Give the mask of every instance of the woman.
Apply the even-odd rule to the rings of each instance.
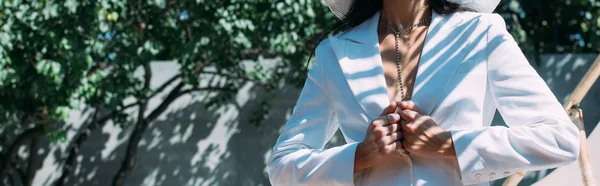
[[[506,30],[504,21],[499,15],[469,12],[457,5],[443,0],[356,0],[344,18],[338,33],[321,42],[316,49],[316,56],[299,99],[267,162],[267,170],[272,185],[488,185],[487,181],[502,178],[519,171],[551,168],[575,162],[579,153],[578,132],[550,90],[529,64],[514,40]],[[339,127],[348,144],[328,149],[323,147]],[[509,127],[489,126],[497,108]]]

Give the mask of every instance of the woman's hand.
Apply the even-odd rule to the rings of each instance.
[[[438,126],[436,122],[432,118],[422,111],[411,101],[403,101],[397,103],[399,109],[401,109],[400,115],[402,119],[400,123],[402,130],[402,142],[403,148],[411,154],[424,157],[441,158],[454,158],[456,157],[450,132],[445,130]]]
[[[402,134],[399,129],[400,128],[399,123],[401,118],[399,113],[394,113],[398,107],[396,102],[391,102],[389,106],[384,110],[380,117],[372,121],[369,126],[364,140],[359,144],[355,153],[354,172],[367,168],[382,162],[386,157],[398,152],[397,151],[403,152],[401,142],[398,140],[402,138]]]

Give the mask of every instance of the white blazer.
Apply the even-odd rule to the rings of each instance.
[[[357,144],[363,140],[369,123],[378,116],[389,103],[378,42],[377,28],[379,13],[352,30],[328,38],[317,47],[316,56],[298,101],[268,160],[266,170],[273,185],[454,185],[488,185],[488,181],[508,176],[518,171],[545,169],[576,162],[579,152],[578,129],[574,126],[556,98],[544,82],[530,65],[511,35],[507,32],[503,18],[496,14],[462,12],[444,16],[434,13],[425,41],[414,87],[412,100],[444,129],[451,132],[458,161],[458,165],[447,159],[432,159],[415,156],[391,157],[384,163],[353,174],[354,157]],[[347,144],[329,149],[323,148],[338,128],[343,133]],[[489,126],[497,108],[508,126]]]

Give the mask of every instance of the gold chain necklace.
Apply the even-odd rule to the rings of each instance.
[[[417,23],[406,28],[398,31],[391,27],[388,23],[384,23],[387,29],[390,33],[394,34],[395,40],[396,60],[397,65],[398,81],[400,89],[401,95],[401,100],[405,100],[405,92],[403,86],[401,73],[402,69],[400,58],[399,43],[399,39],[400,35],[404,35],[411,32],[414,27],[422,26],[431,20],[431,16],[427,17],[427,18],[423,19]]]

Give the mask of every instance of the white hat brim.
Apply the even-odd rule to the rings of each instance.
[[[492,13],[496,8],[501,0],[448,0],[451,2],[457,3],[462,5],[477,12],[486,13]],[[335,16],[342,19],[350,9],[354,1],[355,0],[325,0],[326,3]]]

